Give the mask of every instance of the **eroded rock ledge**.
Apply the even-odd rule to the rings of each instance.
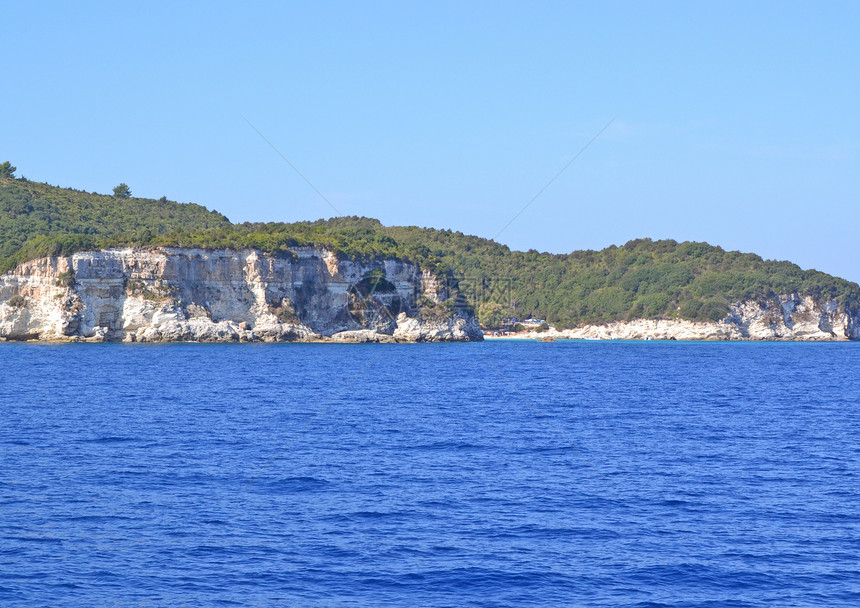
[[[818,300],[810,296],[801,296],[797,294],[784,294],[764,302],[746,301],[731,305],[729,316],[717,322],[697,322],[675,319],[643,319],[585,326],[559,331],[551,330],[541,333],[531,332],[520,336],[530,338],[647,340],[757,340],[780,341],[831,341],[860,340],[860,311],[845,310],[832,300]]]
[[[153,342],[176,341],[220,342],[243,341],[338,341],[343,342],[414,341],[459,341],[482,340],[482,333],[471,311],[457,308],[443,281],[413,264],[398,260],[363,262],[340,260],[329,251],[311,248],[296,249],[292,255],[272,256],[255,250],[239,251],[169,248],[150,250],[122,248],[33,260],[0,277],[0,340],[67,340]]]

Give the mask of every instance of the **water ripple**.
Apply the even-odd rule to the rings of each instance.
[[[245,348],[228,345],[113,346],[52,348],[31,344],[0,343],[4,385],[0,401],[0,606],[230,606],[369,607],[430,606],[748,607],[860,605],[857,560],[860,549],[857,477],[860,470],[860,373],[860,344],[555,343],[550,350],[532,342],[401,347],[394,345],[263,345]]]

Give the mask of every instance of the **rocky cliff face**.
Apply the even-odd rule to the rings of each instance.
[[[339,260],[330,251],[298,248],[291,256],[274,256],[255,251],[210,251],[199,249],[172,249],[142,250],[129,248],[79,253],[69,257],[45,258],[28,262],[0,277],[0,339],[166,341],[301,341],[330,339],[338,341],[462,341],[482,339],[480,329],[470,312],[455,307],[442,281],[412,264],[397,260],[365,263]]]
[[[529,337],[547,337],[581,339],[732,340],[834,341],[841,340],[860,340],[860,311],[845,310],[834,301],[824,301],[796,294],[785,294],[766,302],[740,302],[730,307],[730,315],[718,322],[706,323],[672,319],[642,319],[598,325],[588,325],[568,330],[529,334]]]

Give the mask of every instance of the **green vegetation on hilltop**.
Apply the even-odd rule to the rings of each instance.
[[[67,255],[76,251],[130,244],[148,244],[160,236],[179,230],[206,230],[232,226],[226,217],[199,205],[175,203],[164,198],[158,200],[102,195],[13,178],[9,175],[0,179],[0,272],[4,272],[26,260],[49,255]]]
[[[238,249],[255,248],[268,253],[288,253],[292,248],[306,246],[317,246],[329,249],[345,259],[402,258],[435,268],[429,250],[419,244],[397,242],[377,220],[359,217],[340,217],[327,220],[290,223],[253,223],[231,224],[215,229],[195,230],[180,230],[152,239],[151,244],[165,246],[192,246],[197,247]]]
[[[586,322],[603,322],[639,318],[680,318],[692,320],[719,320],[727,315],[731,303],[743,300],[765,301],[779,294],[795,293],[836,300],[840,305],[855,308],[860,304],[860,288],[857,284],[814,270],[804,270],[790,262],[764,260],[758,255],[727,251],[705,243],[642,239],[596,251],[580,251],[559,255],[545,253],[512,251],[498,243],[457,232],[409,227],[384,228],[401,243],[421,243],[443,264],[455,269],[461,291],[476,305],[481,321],[492,323],[506,317],[540,317],[566,328]]]
[[[54,187],[13,177],[14,168],[6,163],[0,176],[0,273],[23,261],[47,255],[68,255],[76,251],[126,245],[244,249],[255,248],[269,253],[291,255],[292,248],[311,245],[328,248],[344,258],[363,260],[394,257],[409,260],[440,275],[449,276],[476,309],[482,322],[492,326],[506,318],[540,317],[565,328],[583,323],[640,318],[680,318],[694,320],[717,320],[725,317],[732,302],[750,299],[764,301],[789,292],[836,300],[844,309],[860,307],[860,285],[787,262],[764,260],[757,255],[731,252],[703,243],[642,239],[596,251],[577,251],[564,255],[514,251],[494,241],[447,230],[383,226],[377,220],[355,217],[292,223],[231,223],[222,215],[197,205],[131,197],[127,185],[113,197]]]

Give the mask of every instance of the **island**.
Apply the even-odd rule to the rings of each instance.
[[[265,341],[398,342],[474,341],[511,331],[513,319],[540,319],[539,326],[517,328],[521,337],[556,339],[798,340],[830,341],[860,339],[860,285],[785,261],[775,261],[698,242],[638,239],[619,246],[560,254],[514,251],[495,241],[448,230],[407,226],[386,226],[371,218],[347,217],[296,223],[232,223],[224,215],[195,204],[135,197],[124,183],[108,196],[16,178],[9,162],[0,167],[0,340],[124,341],[129,342],[199,341],[204,342]]]

